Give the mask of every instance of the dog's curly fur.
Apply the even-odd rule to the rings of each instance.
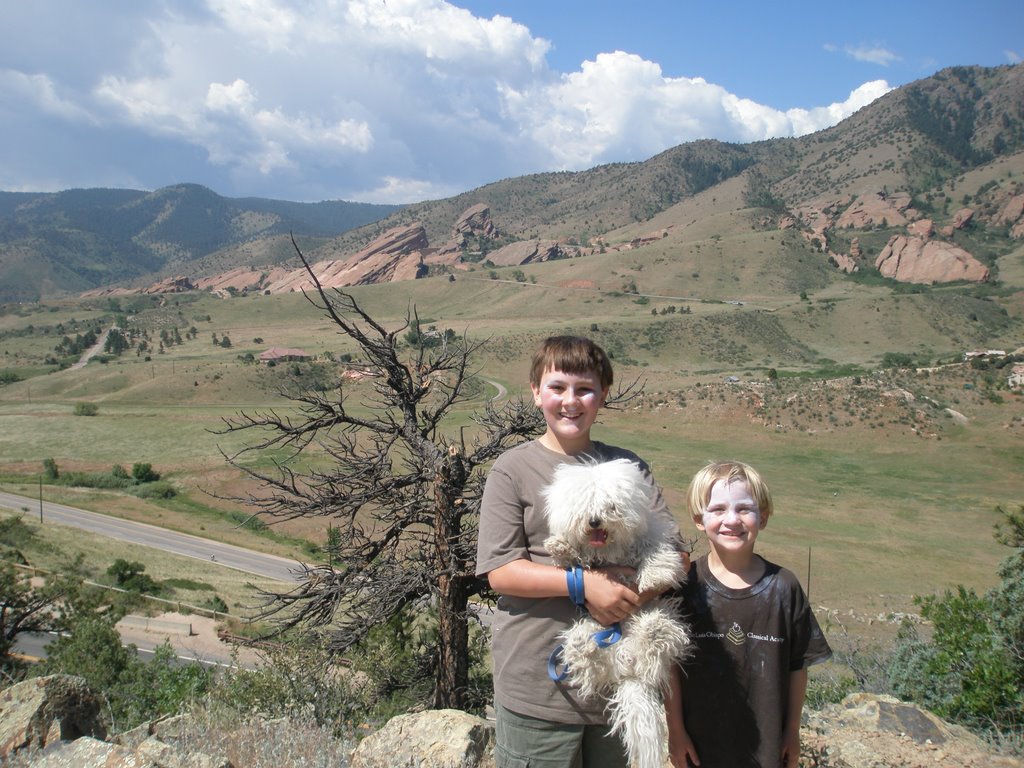
[[[666,590],[679,585],[685,578],[682,559],[674,544],[670,523],[652,514],[651,504],[655,489],[636,463],[624,458],[602,463],[564,464],[556,469],[552,483],[543,491],[551,536],[544,543],[555,564],[566,568],[578,565],[588,568],[615,565],[635,567],[637,590]],[[604,628],[586,614],[560,635],[562,658],[569,679],[584,697],[606,696],[611,732],[620,735],[634,768],[662,768],[667,740],[663,693],[667,687],[672,664],[686,657],[690,644],[689,630],[679,619],[677,600],[657,597],[622,623],[622,638],[617,642],[602,648],[593,637]]]

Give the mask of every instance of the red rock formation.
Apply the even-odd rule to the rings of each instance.
[[[1017,239],[1024,238],[1024,195],[1018,195],[1009,199],[1001,208],[994,218],[993,223],[1001,225],[1010,225],[1010,237]]]
[[[907,229],[908,233],[912,236],[920,237],[925,240],[931,239],[935,232],[934,222],[930,219],[922,219],[908,224]]]
[[[417,278],[426,273],[422,254],[429,246],[424,227],[418,223],[390,230],[359,252],[345,259],[322,261],[312,265],[312,271],[323,286],[329,288],[380,283]],[[307,290],[313,289],[313,283],[305,269],[296,269],[277,279],[267,280],[263,287],[273,293]]]
[[[453,239],[460,242],[463,237],[467,234],[493,239],[498,237],[498,231],[490,217],[489,207],[481,202],[465,210],[455,223],[452,232]]]
[[[926,241],[921,237],[894,235],[880,253],[874,264],[883,276],[906,282],[925,284],[939,283],[963,280],[980,282],[989,279],[989,270],[968,252],[952,244],[934,240]]]
[[[962,229],[970,223],[974,216],[974,210],[970,208],[961,208],[954,214],[952,222],[952,227],[957,230]]]
[[[566,257],[565,253],[556,241],[548,240],[529,240],[514,243],[487,254],[487,260],[496,266],[516,266],[531,263],[547,261]]]
[[[883,192],[871,192],[859,196],[838,218],[834,224],[838,228],[868,229],[875,226],[901,226],[916,217],[916,212],[910,209],[911,196],[905,193],[887,194]]]

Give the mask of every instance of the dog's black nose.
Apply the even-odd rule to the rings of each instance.
[[[602,524],[600,518],[591,518],[589,522],[590,527],[596,529],[600,528]]]

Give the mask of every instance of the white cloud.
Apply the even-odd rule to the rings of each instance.
[[[834,125],[866,106],[892,89],[885,80],[876,80],[863,84],[852,92],[847,100],[826,106],[809,110],[799,109],[791,109],[785,113],[791,126],[791,135],[802,136]]]
[[[58,88],[52,79],[44,74],[29,74],[9,69],[0,71],[0,100],[10,105],[22,102],[36,107],[45,114],[74,122],[83,122],[94,124],[98,121],[88,110],[75,103],[73,99],[65,98],[58,94]]]
[[[1011,50],[1005,50],[1004,53],[1008,63],[1013,64],[1018,64],[1024,61],[1024,57],[1019,53],[1015,51]]]
[[[874,64],[885,67],[902,60],[899,55],[881,46],[864,44],[856,45],[847,44],[841,48],[833,44],[829,43],[823,46],[826,51],[833,53],[841,52],[857,61]]]
[[[507,111],[537,147],[549,147],[553,162],[561,169],[581,169],[597,163],[628,159],[643,159],[672,146],[697,139],[713,137],[728,141],[745,142],[810,133],[837,123],[890,89],[884,81],[872,81],[853,91],[847,100],[817,109],[780,111],[739,97],[700,78],[670,78],[663,75],[659,66],[635,55],[618,52],[598,55],[593,62],[585,62],[579,72],[563,76],[559,82],[522,92],[506,87],[504,94]]]
[[[346,198],[398,202],[449,195],[503,177],[557,168],[578,170],[603,162],[642,160],[681,142],[710,137],[740,142],[805,133],[836,123],[889,88],[882,80],[864,84],[842,102],[814,109],[781,111],[738,96],[702,78],[667,77],[657,63],[621,51],[602,53],[564,75],[551,70],[546,60],[552,44],[507,17],[481,18],[444,0],[203,0],[173,5],[141,2],[115,25],[81,14],[90,46],[110,54],[69,63],[67,56],[50,70],[0,70],[0,111],[18,109],[24,134],[31,134],[31,121],[56,117],[103,127],[91,137],[99,143],[103,132],[131,139],[139,154],[129,157],[122,146],[110,146],[104,172],[121,162],[125,178],[156,178],[158,184],[201,178],[230,180],[242,194],[275,194],[296,199]],[[62,26],[60,51],[79,56],[73,32]],[[186,168],[166,158],[206,157],[205,166]],[[884,63],[887,51],[859,49],[862,55]],[[32,36],[31,15],[23,15],[21,37]],[[145,152],[154,141],[161,149]]]

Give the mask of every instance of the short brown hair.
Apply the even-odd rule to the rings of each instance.
[[[697,472],[691,481],[687,493],[687,507],[692,520],[696,523],[702,522],[702,516],[710,500],[712,489],[716,482],[725,479],[727,483],[738,481],[746,483],[753,498],[758,505],[762,523],[766,523],[773,511],[773,502],[769,489],[760,474],[751,466],[735,460],[711,461]]]
[[[579,375],[590,373],[596,374],[603,389],[608,390],[613,382],[613,372],[611,362],[602,348],[590,339],[585,337],[567,335],[548,337],[533,355],[530,373],[530,385],[538,388],[545,373],[552,370]]]

